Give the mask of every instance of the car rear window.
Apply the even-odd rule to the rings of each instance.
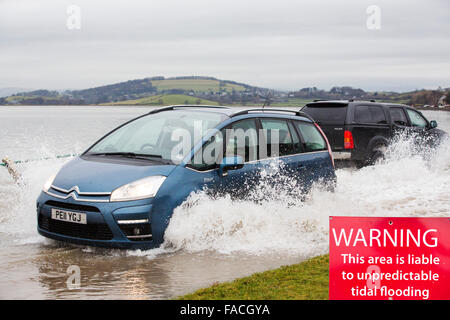
[[[321,123],[338,123],[343,124],[345,121],[347,108],[347,104],[331,104],[322,103],[318,104],[312,104],[306,106],[301,110],[311,116],[316,122]]]

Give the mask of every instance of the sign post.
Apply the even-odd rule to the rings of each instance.
[[[334,217],[330,218],[329,239],[330,250],[329,287],[329,299],[348,300],[352,299],[365,300],[379,300],[383,299],[396,300],[425,300],[450,299],[450,218],[445,217],[419,218],[374,217]]]

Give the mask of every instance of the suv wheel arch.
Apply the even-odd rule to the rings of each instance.
[[[389,143],[387,139],[385,137],[379,136],[374,136],[370,141],[367,148],[367,152],[364,161],[366,165],[373,165],[378,160],[384,158],[386,150],[387,147]]]

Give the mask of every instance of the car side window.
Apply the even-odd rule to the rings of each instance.
[[[202,149],[197,152],[187,165],[187,167],[200,171],[205,171],[215,169],[222,160],[224,154],[227,156],[241,156],[245,162],[253,161],[258,159],[258,139],[256,123],[256,119],[245,119],[231,124],[226,128],[219,131],[208,141],[203,145]]]
[[[263,131],[263,135],[264,141],[261,141],[261,145],[260,152],[260,158],[284,156],[293,154],[298,153],[294,144],[293,138],[289,129],[287,121],[282,119],[261,118],[261,123]]]
[[[378,106],[373,106],[359,105],[355,107],[354,115],[354,119],[356,123],[360,123],[381,124],[385,124],[387,123],[386,118],[384,112],[382,108]]]
[[[325,141],[322,135],[319,131],[314,124],[300,121],[296,121],[295,123],[305,142],[305,151],[308,152],[327,150],[327,146]]]
[[[289,129],[292,136],[293,142],[293,149],[294,147],[293,153],[296,154],[302,153],[304,151],[303,148],[302,143],[294,127],[294,125],[290,122],[288,122]]]
[[[405,126],[408,126],[408,121],[406,117],[406,115],[403,109],[404,108],[396,107],[391,107],[389,110],[391,119],[394,124]]]
[[[225,149],[225,156],[241,156],[244,160],[244,162],[254,161],[258,159],[258,137],[256,123],[255,119],[246,119],[233,123],[223,131],[224,137],[226,142]]]
[[[428,124],[428,123],[424,118],[424,117],[420,115],[417,111],[411,109],[407,109],[407,112],[409,117],[411,121],[412,126],[416,127],[425,128]]]
[[[198,171],[204,171],[211,170],[217,168],[218,164],[222,159],[223,151],[223,135],[221,131],[219,131],[214,135],[212,136],[192,158],[187,165],[188,168],[194,169]]]

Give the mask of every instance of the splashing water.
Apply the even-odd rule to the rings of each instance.
[[[11,183],[10,177],[4,177],[10,182],[6,184],[0,184],[0,196],[2,200],[0,203],[0,233],[8,234],[9,240],[13,239],[18,244],[23,244],[41,242],[46,242],[45,238],[37,234],[36,227],[36,200],[41,190],[46,178],[56,173],[59,169],[68,159],[54,159],[43,162],[32,162],[18,166],[23,178],[23,184],[20,185]]]
[[[310,193],[302,199],[299,192],[293,194],[292,189],[296,187],[296,182],[288,176],[280,174],[280,164],[274,163],[273,167],[261,173],[261,182],[249,192],[246,200],[234,200],[227,196],[214,197],[205,192],[194,193],[174,212],[165,236],[165,242],[161,249],[145,251],[129,251],[120,254],[153,257],[160,254],[180,251],[193,252],[212,251],[220,253],[240,253],[258,255],[275,253],[280,254],[311,256],[328,252],[328,223],[330,215],[365,216],[448,216],[450,209],[450,140],[446,140],[436,149],[418,148],[414,137],[398,136],[387,149],[385,159],[372,166],[357,170],[348,168],[336,170],[337,184],[335,192],[330,192],[320,183],[314,185]],[[0,180],[7,183],[0,183],[0,242],[12,242],[18,245],[33,243],[46,243],[50,242],[36,233],[35,201],[46,178],[57,171],[68,159],[57,159],[18,165],[26,182],[25,186],[12,185],[5,169],[0,174]],[[38,155],[51,156],[52,152],[44,150]],[[80,152],[79,147],[69,152]],[[111,251],[112,256],[116,255],[118,251]],[[93,248],[85,250],[96,252]]]
[[[253,254],[261,254],[271,252],[312,256],[328,252],[328,223],[330,215],[353,216],[449,216],[450,206],[450,142],[447,138],[437,149],[425,148],[417,148],[417,136],[398,136],[387,149],[385,159],[380,161],[375,165],[358,170],[340,169],[336,171],[338,182],[335,192],[326,191],[321,184],[316,184],[303,202],[285,191],[284,186],[295,183],[285,176],[275,178],[276,183],[266,183],[274,176],[265,179],[250,193],[247,201],[234,201],[228,196],[212,197],[203,192],[192,194],[184,204],[175,210],[165,236],[165,246],[192,252],[210,250],[225,253],[241,252]],[[266,199],[255,204],[252,198],[261,198],[262,193]]]
[[[214,197],[205,192],[194,194],[181,206],[176,209],[167,231],[165,243],[161,248],[147,251],[115,250],[65,244],[47,239],[36,233],[35,201],[45,180],[61,168],[68,158],[17,164],[25,185],[17,186],[4,168],[0,167],[0,244],[3,248],[0,260],[4,276],[0,278],[0,298],[55,298],[88,299],[92,297],[119,299],[142,298],[165,299],[175,297],[218,282],[229,281],[236,278],[298,262],[328,250],[328,215],[403,216],[449,216],[450,144],[447,140],[435,151],[416,148],[415,142],[407,137],[399,137],[386,152],[386,159],[373,166],[360,169],[340,169],[336,171],[338,181],[335,193],[326,191],[320,183],[303,200],[291,190],[297,187],[289,175],[284,175],[277,164],[262,174],[262,182],[249,192],[246,200],[234,200],[226,196]],[[99,137],[130,118],[148,112],[148,108],[76,106],[65,107],[34,106],[30,107],[3,107],[0,122],[0,145],[1,157],[8,156],[14,160],[40,159],[65,154],[80,153]],[[67,275],[66,270],[69,265],[79,265],[82,271],[82,289],[69,291],[66,286]],[[432,111],[425,115],[430,119],[437,119],[440,127],[450,133],[450,112]],[[268,183],[275,178],[278,184]]]

